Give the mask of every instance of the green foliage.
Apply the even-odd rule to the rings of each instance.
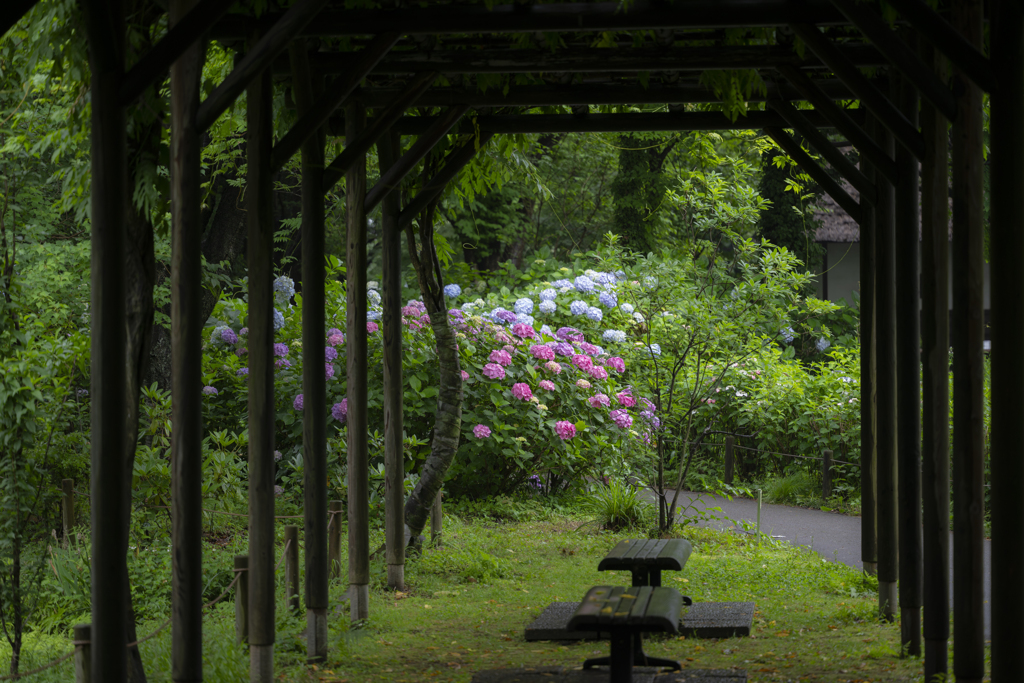
[[[820,272],[823,261],[824,248],[814,240],[818,223],[812,216],[813,193],[805,193],[800,184],[791,177],[791,167],[785,163],[786,157],[775,149],[769,149],[762,153],[762,173],[757,193],[771,206],[762,211],[758,226],[758,236],[777,246],[786,248],[801,262],[807,271],[813,274]]]
[[[600,528],[617,532],[631,529],[645,532],[654,525],[656,516],[653,507],[641,498],[639,490],[636,486],[623,483],[616,479],[611,479],[606,486],[598,489],[587,502],[586,509],[595,516]]]
[[[634,135],[624,135],[619,140],[618,172],[611,187],[615,203],[614,232],[621,237],[625,248],[635,253],[646,254],[655,251],[656,237],[658,232],[657,214],[669,182],[664,172],[666,150],[662,150],[662,141]]]
[[[805,499],[816,497],[815,493],[820,490],[820,485],[806,472],[800,470],[786,476],[770,478],[763,485],[764,495],[768,502],[788,504],[795,504]]]

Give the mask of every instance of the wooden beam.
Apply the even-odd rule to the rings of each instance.
[[[202,496],[203,406],[196,398],[202,392],[203,274],[201,249],[203,226],[200,216],[201,196],[201,142],[195,119],[200,99],[200,82],[205,56],[204,46],[194,39],[170,66],[171,114],[170,190],[171,198],[171,358],[172,428],[171,451],[172,483],[172,681],[202,681],[203,639]],[[195,15],[196,0],[171,0],[169,11],[170,32]]]
[[[1024,529],[1019,496],[1024,484],[1024,464],[1013,444],[1024,444],[1024,358],[1013,350],[1024,348],[1024,284],[1019,267],[1024,255],[1024,203],[1020,189],[1024,186],[1024,71],[1024,21],[1019,5],[1006,1],[996,3],[990,22],[993,62],[1002,65],[1008,77],[990,97],[990,232],[991,244],[997,247],[990,250],[992,371],[991,390],[992,429],[991,440],[992,595],[999,598],[992,601],[991,670],[993,680],[1010,680],[1020,668],[1015,654],[1024,650],[1024,630],[1020,629],[1019,610],[1024,603],[1024,589],[1014,568],[1024,566]]]
[[[837,7],[879,50],[890,62],[906,76],[927,100],[940,110],[950,121],[956,118],[956,99],[946,84],[936,77],[933,71],[927,67],[903,39],[892,30],[875,10],[867,5],[857,3],[852,0],[831,0]]]
[[[197,116],[197,125],[200,131],[206,131],[246,88],[249,83],[260,76],[266,67],[271,65],[276,57],[284,51],[288,45],[316,16],[328,0],[297,0],[250,49],[225,79],[201,104]]]
[[[205,0],[201,3],[193,6],[190,12],[172,25],[170,30],[136,63],[126,75],[120,90],[120,101],[125,106],[131,104],[150,85],[161,79],[173,63],[208,32],[215,22],[227,12],[236,0]]]
[[[950,495],[949,468],[949,246],[948,123],[932,104],[922,101],[920,116],[926,151],[921,170],[921,213],[922,229],[921,308],[923,431],[922,458],[923,518],[923,630],[925,642],[924,664],[925,680],[943,680],[948,673],[949,603],[949,511]],[[935,48],[922,39],[919,47],[922,57],[940,76],[944,75],[944,59],[939,59]]]
[[[330,117],[351,95],[362,81],[379,62],[382,57],[398,42],[401,34],[387,33],[376,37],[366,48],[358,53],[350,69],[331,83],[317,99],[306,108],[286,134],[275,144],[271,159],[271,166],[275,172],[281,169],[295,153],[306,139],[325,124]],[[308,71],[308,55],[305,60]],[[294,79],[294,65],[292,69]]]
[[[38,0],[8,0],[0,10],[0,38],[4,35],[26,14],[34,7]]]
[[[957,92],[961,93],[958,109],[959,116],[952,126],[953,257],[952,262],[953,302],[951,326],[953,347],[953,447],[952,470],[954,511],[953,524],[954,592],[953,597],[954,625],[953,650],[954,676],[957,682],[981,682],[985,673],[984,595],[984,424],[984,318],[983,115],[981,90],[962,72],[954,70]],[[952,7],[954,23],[968,41],[979,47],[983,44],[983,10],[981,0],[954,0]]]
[[[814,105],[815,109],[852,142],[866,162],[871,164],[885,179],[894,184],[900,181],[894,160],[850,117],[851,112],[841,108],[820,90],[813,81],[798,69],[783,67],[778,69],[794,87],[810,102]]]
[[[126,569],[128,510],[122,503],[124,487],[130,482],[124,461],[126,398],[125,208],[130,199],[127,195],[125,113],[117,95],[124,74],[125,48],[123,0],[87,0],[83,4],[89,48],[91,79],[91,265],[90,269],[91,359],[91,467],[90,471],[92,544],[91,567],[91,600],[92,622],[91,645],[91,676],[94,681],[126,681],[126,640],[128,580]]]
[[[919,132],[888,99],[885,94],[878,90],[842,52],[840,48],[814,25],[802,23],[795,23],[790,26],[811,51],[840,78],[872,113],[892,132],[899,142],[907,147],[920,159],[924,153],[923,142]]]
[[[861,555],[863,572],[874,577],[878,572],[878,558],[876,524],[877,516],[877,417],[876,404],[877,380],[876,325],[876,240],[875,207],[862,205],[862,217],[860,223],[860,261],[859,265],[860,293],[860,340],[861,346],[860,361],[861,485]],[[866,164],[864,170],[866,178],[877,183],[881,178],[872,165]],[[874,126],[873,117],[869,118],[865,127],[868,131]]]
[[[469,163],[479,150],[483,148],[495,133],[488,131],[481,131],[478,137],[471,137],[447,155],[443,166],[426,184],[400,213],[398,224],[400,229],[404,230],[430,202],[443,192],[448,183]]]
[[[326,421],[328,414],[326,394],[325,359],[325,206],[322,185],[325,138],[323,129],[314,127],[302,143],[301,190],[302,213],[301,236],[303,314],[302,318],[303,390],[303,469],[305,562],[305,599],[307,619],[307,661],[325,662],[328,650],[327,623],[329,569],[327,527],[328,513]],[[293,66],[292,87],[301,121],[314,105],[314,86],[308,63],[307,46],[302,38],[291,43],[289,51]]]
[[[859,222],[861,217],[861,206],[816,162],[810,156],[800,145],[781,128],[769,127],[764,129],[787,154],[792,159],[820,185],[826,193],[834,199],[854,220]]]
[[[323,191],[328,192],[348,171],[353,165],[364,159],[367,152],[388,129],[398,121],[409,107],[433,82],[437,78],[437,73],[427,73],[416,78],[409,86],[381,115],[377,117],[365,128],[359,128],[359,137],[351,139],[351,131],[347,130],[347,143],[344,150],[334,159],[326,169],[323,176]],[[361,116],[365,116],[365,109],[360,105]]]
[[[625,11],[619,2],[611,2],[476,6],[405,7],[383,10],[343,10],[327,11],[305,29],[305,35],[333,36],[350,35],[373,35],[388,31],[397,31],[406,35],[488,33],[581,32],[634,30],[781,26],[794,21],[805,21],[822,25],[847,23],[845,18],[825,0],[764,0],[754,3],[744,0],[691,0],[683,6],[666,5],[652,0],[637,0]],[[246,37],[252,21],[228,16],[217,24],[216,37]]]
[[[379,62],[373,70],[374,75],[402,75],[431,72],[450,74],[598,73],[673,72],[700,72],[711,70],[774,68],[783,65],[805,68],[822,69],[820,62],[812,57],[802,57],[793,50],[771,46],[728,46],[730,47],[634,48],[627,50],[592,48],[573,48],[554,52],[536,49],[491,49],[428,51],[417,50],[393,52]],[[836,47],[837,52],[854,66],[879,67],[889,65],[883,55],[871,44]],[[323,52],[312,55],[311,64],[315,70],[325,73],[345,73],[353,67],[353,54],[344,52]],[[280,62],[275,71],[283,72],[286,65]]]
[[[888,4],[895,8],[908,21],[971,80],[987,92],[993,92],[997,86],[996,71],[992,61],[985,57],[979,48],[967,41],[960,32],[936,13],[925,0],[889,0]]]
[[[466,104],[452,108],[440,117],[412,146],[401,158],[389,163],[377,182],[367,193],[364,210],[369,213],[384,199],[400,186],[401,182],[408,174],[436,145],[452,128],[468,109]],[[402,245],[399,238],[399,250]],[[392,147],[398,149],[398,144]]]
[[[858,168],[815,126],[811,124],[802,113],[786,101],[776,100],[769,103],[769,107],[779,113],[795,131],[801,134],[826,160],[834,168],[860,193],[860,200],[872,205],[875,203],[875,188],[874,183],[868,181]]]

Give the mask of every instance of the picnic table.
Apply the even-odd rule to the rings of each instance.
[[[629,570],[632,576],[632,586],[646,586],[657,587],[661,585],[661,571],[666,570],[679,571],[683,569],[692,551],[691,543],[683,539],[632,539],[619,542],[598,565],[598,571],[619,570]],[[689,605],[693,602],[684,595],[684,604]]]

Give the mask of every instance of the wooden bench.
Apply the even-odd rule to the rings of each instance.
[[[674,670],[682,670],[679,661],[646,656],[642,648],[642,632],[659,632],[678,633],[683,598],[675,588],[642,586],[625,587],[597,586],[590,589],[568,623],[568,630],[608,632],[611,637],[610,657],[586,659],[582,668],[588,669],[598,665],[611,665],[611,683],[631,683],[633,665],[670,667]]]
[[[598,571],[617,570],[629,570],[632,575],[632,585],[657,587],[661,585],[661,570],[672,570],[679,571],[683,569],[692,551],[691,543],[683,539],[655,539],[641,540],[623,540],[614,547],[599,564]],[[689,598],[684,598],[684,604],[691,604]]]

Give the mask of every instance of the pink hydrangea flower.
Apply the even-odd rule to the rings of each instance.
[[[462,380],[464,381],[470,378],[470,374],[466,371],[462,369],[461,374]]]
[[[552,381],[548,380],[541,380],[539,383],[539,387],[547,391],[555,391],[555,385]]]
[[[505,379],[505,371],[503,367],[495,363],[487,363],[483,369],[483,374],[490,379]]]
[[[706,404],[711,405],[716,403],[716,400],[712,398],[708,398],[707,400],[706,398]]]
[[[576,381],[576,386],[582,389],[587,389],[591,388],[591,383],[584,379],[580,379]]]
[[[531,353],[536,359],[541,360],[550,361],[554,359],[555,355],[554,349],[546,345],[534,345],[529,348]]]
[[[613,422],[622,429],[627,429],[634,423],[632,418],[625,409],[617,409],[610,411],[609,416]]]
[[[602,367],[596,365],[591,367],[587,370],[588,374],[595,379],[599,380],[603,380],[608,378],[608,372]]]
[[[598,351],[598,347],[588,342],[580,342],[580,347],[586,354],[591,355],[596,355]]]
[[[636,400],[628,391],[624,391],[617,394],[617,399],[619,404],[627,408],[632,407],[636,405]]]
[[[478,424],[473,428],[473,432],[474,436],[478,439],[483,439],[489,437],[491,434],[491,430],[486,426],[482,424]]]
[[[614,369],[618,372],[621,373],[625,371],[625,364],[624,360],[620,357],[611,357],[606,360],[605,365]]]
[[[592,366],[593,368],[593,361],[588,355],[577,354],[572,357],[572,363],[578,368],[584,371],[589,371]]]
[[[336,333],[338,334],[333,334],[328,337],[328,343],[332,346],[336,346],[340,345],[344,343],[344,336],[340,333]]]
[[[532,392],[528,384],[524,383],[515,383],[512,388],[512,396],[520,400],[529,400],[532,396]]]
[[[512,361],[510,353],[503,349],[495,349],[489,355],[488,360],[501,366],[506,367],[510,365]]]
[[[372,334],[378,332],[379,328],[378,324],[374,322],[367,322],[366,324],[367,332]]]
[[[512,333],[517,336],[526,339],[534,339],[536,335],[535,331],[531,325],[524,323],[516,323],[511,328]]]
[[[598,393],[588,399],[588,401],[592,407],[596,408],[601,407],[610,407],[610,399],[606,394],[602,393]]]
[[[569,440],[575,437],[576,433],[576,427],[572,422],[566,421],[558,421],[555,426],[555,430],[558,437],[563,440]]]
[[[561,364],[558,363],[552,360],[545,363],[543,367],[547,370],[557,375],[561,373],[562,369]]]

